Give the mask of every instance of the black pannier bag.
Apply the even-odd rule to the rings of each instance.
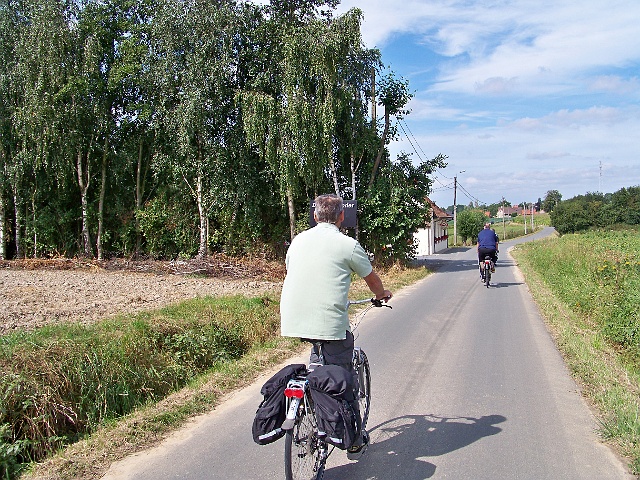
[[[252,427],[252,433],[254,441],[262,446],[273,442],[284,436],[286,432],[281,428],[286,416],[286,398],[284,394],[288,381],[298,375],[303,374],[306,370],[305,364],[292,364],[283,368],[266,382],[262,387],[261,392],[263,399],[256,412]]]
[[[319,436],[324,437],[326,442],[344,450],[352,446],[357,437],[359,423],[355,406],[354,381],[353,375],[342,367],[335,365],[327,365],[318,367],[307,376],[312,398],[314,402]]]

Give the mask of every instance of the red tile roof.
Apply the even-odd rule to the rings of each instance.
[[[430,204],[432,209],[433,209],[434,215],[437,219],[452,219],[453,217],[436,205],[432,200],[427,197],[426,199],[429,204]]]

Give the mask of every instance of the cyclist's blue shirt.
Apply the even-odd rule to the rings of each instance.
[[[316,226],[296,236],[289,247],[286,258],[287,273],[283,286],[280,305],[281,321],[281,332],[282,336],[329,340],[343,340],[349,327],[347,308],[348,293],[353,272],[363,278],[372,272],[372,267],[366,252],[356,240],[341,233],[335,225],[327,223],[318,223]]]
[[[499,240],[498,236],[496,234],[493,230],[489,229],[484,229],[478,233],[478,247],[483,248],[496,249],[496,246]]]

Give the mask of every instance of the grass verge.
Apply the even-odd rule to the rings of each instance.
[[[637,229],[563,236],[517,247],[512,252],[571,372],[582,387],[582,393],[592,406],[600,424],[600,435],[623,457],[629,460],[630,470],[636,475],[640,473],[640,374],[637,339],[639,299],[637,286],[640,270],[630,262],[640,254],[640,244]]]
[[[208,412],[222,401],[226,395],[254,380],[266,369],[307,348],[298,341],[279,337],[279,321],[277,300],[233,298],[197,299],[156,311],[104,321],[90,327],[76,326],[41,330],[36,333],[4,338],[1,350],[4,372],[9,372],[18,354],[35,371],[47,364],[63,364],[63,370],[72,364],[74,370],[83,372],[82,377],[87,392],[110,389],[116,399],[124,392],[149,389],[147,384],[133,388],[126,379],[118,384],[116,372],[136,371],[132,366],[138,360],[154,355],[183,363],[166,363],[158,366],[144,365],[142,370],[156,372],[156,376],[175,378],[176,371],[189,370],[184,376],[183,384],[172,384],[166,395],[154,394],[130,405],[129,410],[105,409],[106,414],[93,416],[88,429],[72,438],[68,436],[60,443],[58,451],[48,453],[44,460],[32,463],[19,476],[23,479],[96,479],[102,477],[112,462],[155,445],[194,416]],[[379,273],[388,289],[396,291],[425,277],[429,272],[424,268],[406,268],[394,266]],[[211,340],[197,335],[209,325],[214,325],[213,331],[232,331],[231,346],[238,344],[243,348],[230,348],[235,354],[222,354],[213,358],[207,346]],[[148,339],[170,338],[170,347],[157,349],[138,351],[132,345],[149,345]],[[370,294],[363,279],[352,282],[351,299],[365,298]],[[56,350],[56,354],[42,359],[37,352],[52,350],[41,346],[62,344],[69,350]],[[56,370],[46,383],[56,384],[58,377],[69,378]],[[95,374],[87,375],[84,362],[76,359],[97,359],[88,363]],[[103,399],[83,399],[89,405],[104,405]],[[4,444],[9,450],[14,443],[5,440]],[[49,385],[43,383],[44,391],[52,391]],[[135,373],[126,378],[138,378],[140,374]],[[268,299],[279,298],[277,291]],[[34,418],[41,413],[29,412]],[[133,351],[131,355],[124,354],[128,349]],[[94,348],[106,344],[109,348]],[[37,345],[30,351],[28,345]],[[8,424],[1,417],[0,423]],[[113,373],[105,377],[105,371]]]

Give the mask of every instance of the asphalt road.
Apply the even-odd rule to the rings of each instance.
[[[595,422],[552,341],[520,275],[506,249],[515,242],[502,244],[500,258],[489,290],[480,283],[474,249],[458,249],[429,257],[426,262],[437,268],[437,274],[397,293],[391,303],[393,309],[373,309],[359,326],[357,343],[366,350],[372,369],[372,404],[369,425],[371,444],[359,461],[348,461],[343,451],[335,450],[328,462],[324,480],[387,479],[419,480],[431,478],[464,479],[606,480],[630,478],[623,463],[598,439]],[[283,479],[283,440],[264,447],[252,443],[251,423],[260,398],[259,387],[274,372],[269,372],[252,385],[240,391],[209,415],[202,416],[158,447],[113,465],[104,479],[226,479]],[[293,357],[288,364],[306,360]]]

